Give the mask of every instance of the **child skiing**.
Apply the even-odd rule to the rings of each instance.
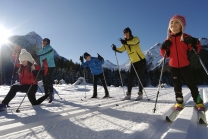
[[[168,37],[162,45],[160,51],[161,54],[164,58],[164,54],[166,53],[166,57],[170,57],[169,64],[171,73],[173,81],[176,100],[175,109],[180,109],[184,106],[183,105],[184,100],[183,100],[181,76],[183,77],[188,87],[191,91],[192,96],[198,110],[203,110],[204,108],[203,102],[200,96],[198,89],[195,82],[194,81],[193,75],[191,71],[190,62],[188,59],[187,51],[190,50],[192,51],[194,49],[199,53],[201,47],[198,39],[194,38],[189,35],[184,33],[185,25],[186,27],[186,22],[184,17],[179,15],[174,15],[170,20],[168,29],[168,33],[169,33]]]
[[[124,34],[124,39],[121,39],[122,46],[120,48],[116,48],[116,47],[113,43],[112,48],[113,50],[121,53],[122,52],[126,50],[128,54],[131,63],[132,63],[130,68],[130,72],[128,82],[128,91],[126,92],[126,96],[124,99],[124,100],[128,100],[131,99],[131,93],[133,84],[133,80],[136,75],[135,71],[135,69],[142,83],[142,76],[145,70],[146,66],[146,61],[145,56],[141,50],[140,46],[139,42],[140,43],[139,39],[137,36],[133,36],[131,31],[129,27],[125,28],[123,32]],[[138,96],[136,99],[137,101],[143,99],[143,89],[141,84],[138,80],[139,88]]]
[[[16,63],[16,65],[15,66],[19,68],[18,72],[20,85],[18,84],[12,85],[8,93],[0,105],[0,111],[6,111],[7,107],[6,107],[9,103],[15,96],[17,92],[23,92],[27,93],[28,98],[32,105],[38,105],[42,103],[49,95],[50,94],[46,94],[37,100],[36,99],[35,95],[37,91],[38,87],[36,79],[37,74],[41,67],[35,64],[35,62],[30,53],[29,53],[24,49],[22,49],[20,54],[19,55],[19,59],[20,63]],[[12,61],[14,61],[17,59],[18,55],[16,52],[13,52],[12,57]],[[47,71],[47,67],[45,67],[45,69],[44,73],[48,72]],[[30,91],[29,89],[30,87]]]
[[[98,53],[98,58],[94,57],[90,57],[92,56],[86,52],[84,53],[84,57],[86,60],[86,62],[84,62],[83,56],[80,56],[80,60],[82,64],[83,69],[84,68],[89,67],[93,75],[93,96],[90,98],[97,98],[97,82],[99,77],[100,79],[105,91],[105,96],[102,98],[109,98],[109,94],[106,83],[105,78],[103,74],[104,74],[102,69],[102,65],[104,62],[103,56],[102,58]]]
[[[40,58],[41,67],[43,62],[43,61],[48,63],[48,73],[46,75],[42,76],[43,83],[45,94],[50,94],[49,97],[49,103],[51,103],[52,102],[54,98],[53,87],[53,80],[51,78],[53,71],[55,67],[54,56],[54,51],[52,47],[50,45],[50,40],[48,38],[44,38],[46,39],[43,39],[42,44],[42,49],[36,54],[41,57]]]

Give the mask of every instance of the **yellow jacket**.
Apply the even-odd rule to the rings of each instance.
[[[138,62],[139,61],[145,58],[145,56],[141,50],[139,42],[140,42],[138,37],[136,36],[132,38],[128,40],[127,39],[127,44],[123,45],[119,48],[116,48],[116,49],[118,52],[122,52],[126,50],[132,63]]]

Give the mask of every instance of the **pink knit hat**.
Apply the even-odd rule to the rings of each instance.
[[[178,20],[182,27],[182,32],[181,41],[183,41],[184,37],[183,39],[183,35],[185,28],[186,24],[185,17],[178,15],[174,15],[170,20],[168,28],[168,37],[170,32],[171,34],[170,25],[171,21],[174,20]]]

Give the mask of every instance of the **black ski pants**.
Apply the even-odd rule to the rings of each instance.
[[[27,97],[28,95],[28,98],[32,105],[38,105],[42,103],[46,98],[48,98],[49,95],[47,94],[43,96],[37,100],[36,101],[36,97],[35,95],[37,91],[38,87],[38,86],[36,83],[34,86],[33,84],[31,88],[30,87],[31,85],[15,85],[11,86],[11,87],[8,93],[2,102],[3,103],[7,105],[8,105],[10,101],[14,98],[17,92],[22,92],[26,93],[28,92]],[[30,88],[30,90],[28,89]],[[27,91],[29,90],[29,92]]]
[[[182,89],[182,76],[185,81],[188,87],[191,91],[191,92],[194,102],[196,102],[197,97],[199,93],[198,88],[194,80],[193,76],[190,65],[185,67],[179,68],[170,67],[172,77],[173,81],[174,89],[176,98],[180,97],[183,98]]]
[[[106,83],[104,77],[103,73],[102,73],[98,75],[93,75],[93,88],[94,90],[93,95],[96,96],[97,96],[97,83],[98,79],[100,79],[105,91],[105,94],[108,95],[109,94]]]
[[[146,59],[143,59],[137,62],[133,63],[133,65],[131,64],[129,76],[128,83],[128,92],[131,93],[133,84],[134,77],[138,78],[137,77],[137,76],[135,72],[136,69],[136,71],[142,83],[143,81],[142,76],[145,70],[146,66]],[[140,92],[142,92],[143,89],[141,84],[138,79],[139,91]],[[134,69],[135,67],[135,70]]]
[[[54,67],[49,67],[48,70],[47,74],[44,76],[43,74],[42,78],[44,89],[45,94],[47,94],[51,92],[53,92],[53,81],[51,77],[52,77],[52,72],[53,74]]]

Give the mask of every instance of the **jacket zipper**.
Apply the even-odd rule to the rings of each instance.
[[[178,54],[177,44],[176,37],[175,35],[175,39],[176,49],[177,56],[178,64],[179,69],[180,67]]]
[[[21,79],[20,80],[20,84],[21,82],[21,81],[24,77],[24,73],[25,67],[22,71],[22,75],[23,75]]]

